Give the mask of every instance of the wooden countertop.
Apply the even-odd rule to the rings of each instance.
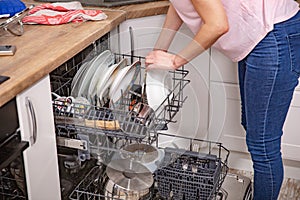
[[[167,12],[169,5],[169,1],[155,1],[157,2],[152,2],[140,4],[138,4],[123,6],[115,8],[115,9],[122,10],[126,12],[126,19],[138,18],[141,17],[157,15],[162,14],[168,13]]]
[[[8,76],[11,78],[0,85],[0,107],[18,94],[35,83],[82,50],[96,40],[107,33],[122,22],[127,19],[142,17],[166,13],[169,3],[168,1],[150,2],[149,3],[124,6],[112,9],[100,8],[108,15],[108,19],[102,21],[92,22],[72,23],[61,25],[52,26],[38,25],[24,25],[24,35],[17,37],[3,31],[0,32],[0,45],[4,45],[8,44],[17,46],[17,50],[14,56],[0,56],[0,75]]]

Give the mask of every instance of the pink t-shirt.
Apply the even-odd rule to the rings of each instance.
[[[229,23],[229,31],[221,37],[218,40],[213,46],[234,61],[239,61],[246,57],[255,46],[265,37],[267,33],[273,29],[274,24],[287,20],[296,14],[299,10],[299,4],[292,0],[222,0],[224,7],[226,11]],[[170,0],[175,9],[176,9],[178,14],[195,35],[197,33],[202,23],[201,19],[195,9],[191,1],[192,0]]]

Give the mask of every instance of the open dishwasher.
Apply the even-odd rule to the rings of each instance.
[[[133,69],[131,77],[125,87],[118,87],[117,96],[108,95],[114,87],[113,82],[106,89],[100,98],[83,92],[75,98],[71,95],[81,90],[74,90],[74,79],[83,68],[87,62],[94,62],[93,59],[108,49],[107,39],[101,38],[50,74],[53,97],[53,108],[56,130],[62,199],[101,199],[110,200],[115,199],[119,200],[182,199],[188,200],[201,199],[220,199],[220,189],[228,170],[227,163],[229,152],[221,143],[180,136],[176,136],[166,132],[169,123],[176,123],[173,118],[185,102],[184,89],[189,82],[186,78],[188,71],[183,68],[168,72],[168,80],[171,86],[157,105],[150,106],[148,102],[150,98],[146,82],[149,75],[145,70],[143,57],[119,54],[113,54],[113,61],[110,66],[127,62],[124,66],[129,66]],[[110,75],[115,78],[114,71]],[[127,80],[124,76],[120,80]]]

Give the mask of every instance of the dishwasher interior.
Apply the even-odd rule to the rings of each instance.
[[[120,88],[118,99],[114,101],[104,95],[101,99],[94,96],[85,96],[77,97],[76,102],[72,96],[72,81],[85,63],[90,61],[102,52],[109,49],[109,35],[105,35],[55,70],[50,75],[53,103],[53,110],[56,130],[61,190],[63,199],[94,199],[117,200],[180,199],[190,200],[199,199],[220,199],[220,189],[228,170],[227,163],[229,152],[221,143],[175,135],[168,133],[168,123],[176,123],[173,118],[183,105],[185,101],[184,88],[189,82],[186,77],[189,72],[183,67],[177,70],[168,72],[168,77],[171,77],[172,86],[161,103],[154,108],[150,107],[148,103],[149,95],[146,91],[146,80],[148,75],[145,71],[144,58],[138,56],[119,54],[114,54],[114,64],[124,60],[130,65],[134,66],[135,70],[128,86]],[[109,93],[113,86],[111,85],[105,93]]]

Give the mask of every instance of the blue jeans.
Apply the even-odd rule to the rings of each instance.
[[[240,91],[242,103],[242,124],[246,131],[246,142],[253,162],[254,174],[254,200],[274,200],[278,198],[283,178],[283,167],[281,153],[281,142],[282,130],[293,95],[294,90],[297,85],[300,72],[300,12],[288,20],[275,25],[273,30],[260,42],[246,58],[239,62],[239,77]]]

